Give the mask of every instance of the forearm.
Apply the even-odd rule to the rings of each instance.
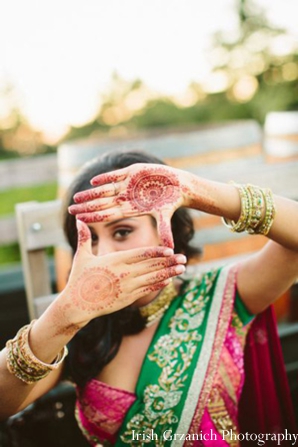
[[[207,213],[217,215],[233,221],[237,221],[241,212],[241,203],[239,191],[233,184],[227,184],[210,181],[191,175],[188,181],[188,185],[186,197],[186,206],[203,211]],[[297,202],[278,196],[273,196],[275,207],[275,215],[273,222],[267,237],[278,243],[288,249],[298,251],[298,234],[296,228],[298,220],[298,206]]]
[[[187,173],[184,191],[184,196],[185,206],[191,208],[196,209],[211,214],[227,218],[232,220],[236,220],[240,217],[241,205],[239,193],[235,187],[231,184],[220,183],[195,176],[195,175]]]
[[[278,196],[274,196],[274,200],[276,209],[276,214],[272,226],[268,235],[269,238],[278,243],[284,247],[291,250],[298,252],[298,234],[297,230],[298,214],[298,203],[292,200]]]
[[[26,383],[9,371],[7,364],[7,359],[8,349],[6,348],[0,352],[0,418],[4,419],[26,407],[28,405],[47,392],[57,384],[62,374],[63,364],[56,369],[52,371],[44,378],[32,384]],[[29,333],[28,340],[30,349],[36,358],[42,362],[48,364],[52,364],[64,347],[78,331],[79,327],[75,325],[65,324],[70,317],[62,316],[58,319],[59,311],[59,301],[53,303],[46,311],[33,325]]]
[[[7,349],[3,349],[0,353],[0,420],[4,420],[10,416],[20,411],[49,391],[59,382],[62,372],[62,366],[57,370],[50,373],[49,376],[37,383],[29,385],[23,382],[8,371],[6,364]]]

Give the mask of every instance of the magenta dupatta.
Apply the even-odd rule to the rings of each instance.
[[[274,311],[272,306],[255,318],[248,336],[245,353],[245,366],[246,378],[240,402],[239,421],[242,432],[257,433],[282,433],[287,429],[289,433],[297,433],[297,430],[287,377],[286,375],[279,337],[277,331],[276,321]],[[276,446],[276,441],[266,441],[266,446]],[[246,441],[242,444],[247,446],[256,444],[252,442]],[[290,440],[289,443],[284,440],[282,446],[292,445]]]

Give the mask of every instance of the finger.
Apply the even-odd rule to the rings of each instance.
[[[111,199],[96,199],[90,202],[90,201],[82,203],[78,203],[70,206],[68,208],[69,213],[73,215],[84,213],[89,213],[103,210],[117,206],[117,205],[114,198],[109,198]]]
[[[114,220],[122,219],[124,217],[122,212],[118,209],[113,210],[115,211],[109,212],[105,211],[105,210],[98,212],[87,213],[79,214],[77,215],[77,219],[81,220],[86,223],[106,222],[110,222]]]
[[[104,185],[97,188],[93,188],[83,191],[81,191],[75,194],[73,198],[76,204],[77,203],[81,203],[100,198],[114,196],[115,194],[115,188],[112,182],[111,184]]]
[[[171,279],[166,279],[162,281],[154,284],[143,286],[135,292],[137,294],[134,296],[134,300],[140,299],[141,298],[147,295],[152,292],[158,291],[162,289],[168,285],[170,283]]]
[[[150,286],[165,280],[176,276],[181,274],[185,272],[185,267],[186,266],[178,264],[180,265],[172,266],[165,268],[153,273],[148,273],[139,277],[140,284],[145,284],[148,286]]]
[[[78,234],[78,239],[77,250],[76,255],[80,255],[80,253],[86,252],[90,254],[92,253],[91,233],[87,225],[82,221],[77,218],[76,221],[77,230]]]
[[[157,258],[146,260],[141,263],[142,264],[138,263],[136,265],[137,274],[139,275],[143,273],[157,272],[159,270],[165,269],[165,268],[181,264],[186,264],[187,259],[186,258],[183,254],[176,254],[174,255],[169,257]]]
[[[116,171],[114,171],[107,173],[101,174],[92,178],[90,183],[94,186],[99,186],[108,183],[118,182],[123,180],[126,179],[128,173],[127,168],[123,168]]]
[[[171,216],[163,215],[161,213],[156,216],[157,226],[158,233],[160,238],[160,242],[162,245],[167,246],[171,248],[174,248],[174,243],[171,225]]]
[[[126,264],[130,264],[139,263],[149,259],[155,258],[159,259],[163,257],[173,256],[173,250],[167,247],[156,246],[158,247],[146,247],[122,251],[117,253],[117,255],[119,262],[126,262]]]

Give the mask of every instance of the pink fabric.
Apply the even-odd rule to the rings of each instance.
[[[203,415],[199,429],[196,433],[202,433],[205,438],[195,442],[191,445],[209,447],[215,445],[214,436],[211,440],[211,432],[215,437],[217,447],[226,447],[231,445],[230,440],[227,439],[223,440],[221,436],[221,430],[224,429],[228,430],[232,429],[235,434],[239,433],[238,420],[238,407],[244,381],[244,349],[245,335],[248,328],[241,331],[241,335],[239,335],[234,327],[230,325],[222,350],[217,371],[214,380],[208,403]],[[232,444],[235,446],[240,444],[235,439]]]
[[[222,437],[218,434],[217,429],[214,424],[206,408],[202,417],[200,429],[198,433],[202,432],[202,438],[206,439],[196,440],[192,443],[194,447],[214,447],[216,444],[216,447],[227,447],[228,445],[226,441],[222,439]]]
[[[220,392],[220,396],[230,418],[231,423],[237,425],[237,418],[239,423],[238,433],[254,433],[258,434],[271,433],[284,433],[286,429],[291,433],[297,433],[297,429],[284,364],[273,308],[269,308],[254,319],[248,334],[244,353],[239,339],[234,328],[229,328],[221,356],[218,370],[210,396],[212,402],[212,394],[216,388]],[[217,410],[222,408],[219,401],[218,408],[206,408],[204,413],[198,433],[217,433],[216,445],[222,447],[230,445],[228,441],[223,441],[216,426],[214,418]],[[221,377],[228,377],[230,383],[236,391],[236,400],[231,399],[227,392]],[[242,440],[238,443],[234,441],[232,445],[241,445],[241,447],[255,447],[256,441]],[[200,441],[196,441],[193,445],[211,447],[213,442],[207,439]],[[276,441],[269,438],[266,442],[266,447],[276,446]],[[283,440],[283,446],[290,446],[292,441]],[[239,401],[239,415],[237,410]]]
[[[83,390],[78,391],[77,408],[76,414],[78,419],[79,424],[83,432],[88,439],[94,446],[101,440],[107,440],[113,444],[116,440],[118,431],[122,424],[128,410],[136,398],[134,394],[127,391],[110,386],[93,378],[86,386]]]
[[[287,378],[279,339],[276,327],[275,315],[272,306],[256,318],[248,335],[247,344],[245,354],[245,363],[246,379],[240,403],[239,416],[240,427],[242,432],[257,433],[283,433],[286,429],[291,433],[297,433],[297,431]],[[276,445],[276,441],[267,441],[266,446]],[[248,441],[242,444],[247,446],[256,444]],[[291,441],[283,441],[284,446],[291,445]]]

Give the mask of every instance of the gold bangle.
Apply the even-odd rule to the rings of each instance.
[[[259,227],[256,228],[256,232],[257,234],[261,234],[266,236],[269,232],[273,223],[276,213],[275,205],[272,192],[269,188],[262,190],[263,195],[266,206],[266,209],[265,216]]]
[[[53,363],[49,364],[41,361],[34,355],[30,348],[29,341],[29,336],[30,330],[36,320],[33,320],[30,325],[27,325],[21,328],[14,339],[8,340],[6,344],[7,352],[6,358],[7,362],[7,367],[10,373],[27,384],[32,384],[46,377],[51,371],[56,369],[60,366],[68,352],[66,345],[57,356]]]
[[[61,364],[66,356],[68,352],[66,345],[64,347],[55,359],[51,364],[46,363],[38,359],[33,353],[30,347],[29,342],[29,337],[30,331],[32,327],[36,320],[33,320],[25,331],[21,332],[21,343],[19,343],[20,354],[21,354],[24,360],[30,364],[34,364],[35,367],[42,370],[44,368],[51,370],[58,369]]]
[[[249,218],[249,211],[251,208],[251,196],[249,192],[245,186],[236,184],[233,182],[229,182],[234,184],[234,186],[238,189],[240,197],[241,205],[241,209],[240,216],[237,222],[223,217],[222,218],[224,225],[228,227],[232,232],[242,232],[246,230]]]
[[[246,186],[248,191],[251,196],[251,207],[249,211],[249,217],[247,226],[246,231],[250,234],[254,234],[256,229],[261,223],[263,218],[265,202],[263,196],[262,189],[256,186],[249,184]]]
[[[269,232],[273,223],[276,212],[273,196],[271,190],[267,188],[263,189],[257,186],[251,185],[240,185],[234,184],[239,192],[241,204],[241,209],[240,216],[237,222],[223,217],[222,219],[224,224],[233,232],[241,232],[245,231],[250,234],[258,234],[267,235]]]
[[[9,372],[22,381],[27,384],[32,384],[46,377],[50,372],[50,371],[42,375],[34,376],[33,376],[31,371],[29,369],[29,372],[22,369],[18,363],[16,358],[15,357],[12,349],[13,345],[12,340],[10,340],[6,343],[7,353],[7,357],[6,355],[7,363],[7,368]]]

